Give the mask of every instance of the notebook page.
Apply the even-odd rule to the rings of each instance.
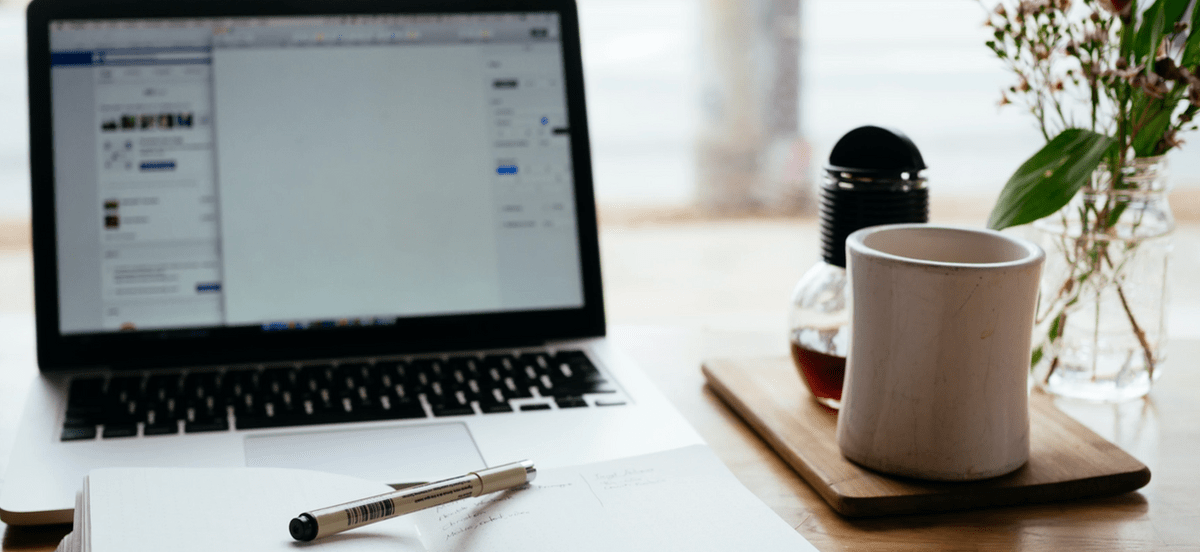
[[[432,552],[477,550],[536,552],[584,551],[755,550],[813,551],[817,550],[746,489],[706,446],[699,445],[666,452],[576,467],[540,470],[536,480],[526,488],[453,503],[414,514],[424,545]]]
[[[54,552],[80,552],[84,550],[80,537],[86,530],[83,524],[85,498],[85,491],[79,491],[76,496],[74,513],[72,531],[67,534],[56,548]],[[83,488],[86,489],[86,480]]]
[[[410,519],[401,517],[305,544],[295,543],[288,531],[288,521],[302,512],[391,491],[388,486],[351,477],[312,471],[266,468],[212,469],[170,468],[111,468],[92,471],[89,475],[88,535],[85,552],[210,552],[219,550],[290,551],[320,543],[322,552],[362,551],[417,551],[424,550]]]

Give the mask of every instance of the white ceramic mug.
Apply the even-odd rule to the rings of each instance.
[[[856,463],[882,472],[925,479],[960,481],[988,478],[1015,471],[1027,461],[1029,453],[1028,377],[1033,323],[1044,252],[1032,242],[989,230],[915,224],[870,227],[851,234],[847,240],[847,267],[851,285],[851,339],[836,438],[843,455]]]

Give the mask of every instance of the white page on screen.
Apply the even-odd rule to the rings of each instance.
[[[213,55],[214,106],[226,324],[237,325],[279,320],[351,317],[372,313],[441,314],[498,310],[501,306],[491,182],[483,60],[477,47],[455,45],[405,47],[215,48]]]

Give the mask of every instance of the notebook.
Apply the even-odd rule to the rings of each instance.
[[[607,344],[576,8],[571,0],[533,0],[516,2],[339,0],[272,1],[34,0],[28,10],[32,210],[38,367],[0,497],[0,520],[13,525],[69,522],[82,476],[100,467],[266,467],[312,469],[398,485],[529,457],[546,467],[587,463],[699,443],[700,439],[638,370]]]
[[[318,472],[277,469],[142,469],[112,468],[91,472],[83,488],[73,531],[57,549],[62,552],[230,550],[294,550],[299,546],[319,546],[323,551],[370,550],[448,552],[458,550],[485,549],[498,552],[715,550],[810,551],[817,550],[738,482],[707,446],[697,446],[606,462],[541,470],[533,482],[522,488],[451,503],[377,523],[301,545],[293,541],[286,528],[290,519],[304,511],[388,492],[390,488],[362,480]],[[229,497],[245,495],[249,499],[233,502]]]

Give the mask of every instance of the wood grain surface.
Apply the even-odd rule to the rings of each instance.
[[[704,362],[703,371],[710,386],[820,494],[834,510],[846,516],[855,517],[937,512],[1057,501],[1117,494],[1135,490],[1149,483],[1151,473],[1145,465],[1057,409],[1040,392],[1031,396],[1031,450],[1029,463],[1009,475],[981,481],[948,483],[892,477],[866,469],[845,459],[834,440],[838,414],[816,403],[798,378],[791,360],[785,356],[743,359],[716,359]]]
[[[840,515],[708,386],[699,366],[706,359],[788,355],[785,303],[796,280],[820,254],[816,221],[736,220],[631,225],[602,228],[606,304],[614,346],[638,363],[745,486],[822,552],[871,550],[900,551],[1042,551],[1111,550],[1200,551],[1200,369],[1200,286],[1195,285],[1195,274],[1200,273],[1200,225],[1181,224],[1175,235],[1175,255],[1169,271],[1172,283],[1172,338],[1162,377],[1148,398],[1112,406],[1055,399],[1054,406],[1137,458],[1154,472],[1151,482],[1137,491],[1100,498],[928,514],[853,518]],[[37,373],[33,350],[32,301],[28,246],[6,249],[0,237],[0,474],[4,472],[27,385]],[[3,527],[3,551],[52,551],[70,527]]]

